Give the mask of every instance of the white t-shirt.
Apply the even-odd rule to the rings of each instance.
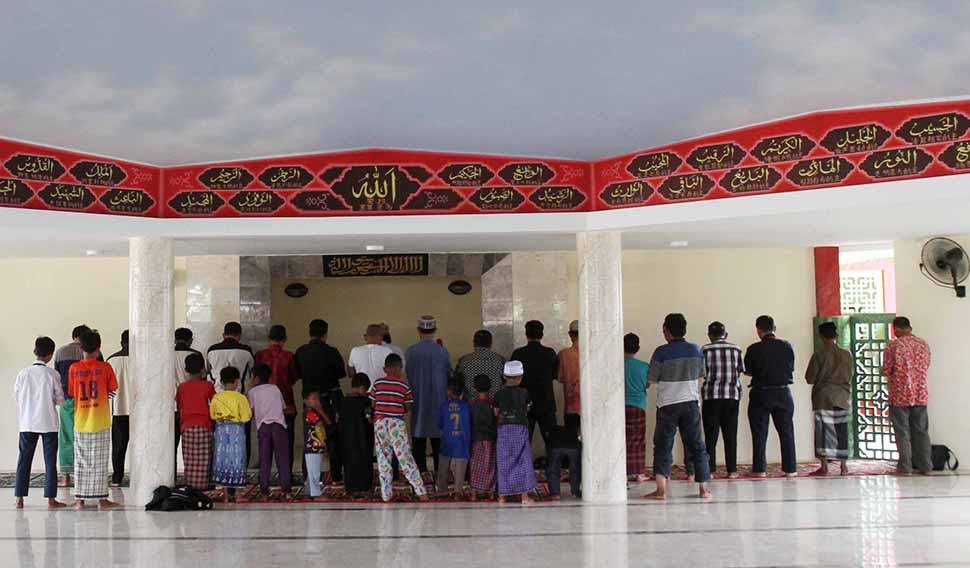
[[[361,346],[355,347],[351,350],[348,361],[348,366],[353,368],[356,372],[365,373],[369,378],[372,384],[377,380],[385,376],[384,369],[386,357],[393,353],[386,345],[366,344]]]
[[[14,397],[17,402],[19,413],[19,422],[20,432],[31,432],[40,433],[57,432],[59,428],[58,412],[55,405],[63,404],[64,398],[59,373],[39,361],[23,370],[17,376],[14,387]]]

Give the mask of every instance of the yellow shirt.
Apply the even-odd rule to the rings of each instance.
[[[210,405],[210,415],[212,419],[218,422],[239,422],[244,423],[250,421],[253,415],[250,405],[246,396],[236,391],[223,391],[216,394],[212,399]]]

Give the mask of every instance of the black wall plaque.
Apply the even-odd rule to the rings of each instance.
[[[696,169],[702,171],[718,170],[731,168],[739,164],[746,154],[745,150],[739,145],[732,143],[717,144],[701,146],[694,149],[687,158],[687,162]]]
[[[340,199],[329,190],[308,190],[298,193],[292,200],[292,205],[298,209],[304,211],[345,211],[349,209]]]
[[[854,168],[853,164],[844,158],[840,157],[826,157],[799,161],[789,170],[786,177],[796,185],[806,187],[839,183],[848,177]]]
[[[340,196],[354,211],[389,211],[400,210],[403,204],[420,188],[420,184],[412,179],[397,165],[369,165],[367,166],[352,166],[346,171],[341,179],[332,185],[333,192]]]
[[[891,137],[890,131],[875,123],[831,129],[820,142],[821,146],[836,154],[842,154],[877,150]]]
[[[915,175],[921,172],[933,161],[933,157],[922,149],[914,147],[877,151],[870,154],[859,164],[859,168],[871,177],[878,179]]]
[[[570,186],[545,186],[534,191],[529,198],[531,202],[541,209],[546,210],[569,210],[574,209],[584,202],[586,198],[584,194],[574,187]]]
[[[670,175],[679,168],[682,163],[681,159],[677,154],[667,151],[640,155],[633,158],[627,167],[627,171],[632,175],[639,178],[643,178],[660,177]]]
[[[100,198],[101,203],[108,209],[113,212],[131,214],[142,214],[149,210],[154,204],[154,200],[144,191],[139,189],[113,188],[103,194]]]
[[[64,166],[56,159],[52,157],[23,154],[16,154],[6,161],[4,165],[11,174],[19,178],[24,179],[40,181],[54,181],[61,177],[65,171]]]
[[[303,167],[299,166],[274,166],[266,169],[259,175],[259,179],[263,184],[272,189],[301,189],[312,181],[313,175]]]
[[[515,186],[531,186],[542,185],[548,182],[556,175],[546,164],[535,162],[528,163],[516,163],[510,164],[501,169],[498,174],[505,182]]]
[[[601,192],[600,197],[604,202],[611,206],[623,206],[641,204],[647,201],[654,192],[653,188],[644,180],[633,181],[614,183],[610,184]]]
[[[752,156],[764,163],[771,163],[791,161],[804,158],[816,145],[812,139],[802,134],[792,134],[788,135],[775,136],[762,139],[751,151]]]
[[[448,188],[426,188],[419,191],[404,208],[406,210],[450,210],[456,208],[463,202],[464,198],[455,190]]]
[[[200,174],[198,179],[205,187],[215,190],[231,190],[242,189],[248,186],[254,179],[253,175],[246,169],[242,167],[234,166],[236,167],[217,167],[207,169]]]
[[[116,164],[105,162],[81,161],[72,166],[70,171],[73,177],[83,184],[102,186],[114,186],[122,182],[127,176],[124,170]]]
[[[952,144],[939,155],[939,160],[951,168],[959,170],[970,169],[970,141],[961,141]]]
[[[51,207],[55,208],[77,210],[82,210],[87,208],[95,202],[96,197],[92,191],[86,187],[82,185],[55,183],[50,183],[38,192],[38,195],[44,203]]]
[[[3,178],[0,181],[0,204],[18,206],[23,204],[34,196],[33,192],[29,186],[20,180]]]
[[[322,173],[320,175],[321,180],[328,185],[332,184],[335,181],[340,178],[343,173],[347,168],[346,166],[335,166],[327,169]]]
[[[516,209],[525,201],[525,197],[515,188],[508,186],[503,187],[483,187],[476,191],[469,199],[475,206],[484,211],[507,211]]]
[[[433,177],[434,173],[420,166],[404,166],[403,169],[409,176],[423,184]]]
[[[895,132],[898,137],[912,144],[927,144],[951,141],[959,138],[965,134],[970,126],[970,119],[958,112],[947,113],[910,119],[903,123]]]
[[[389,254],[387,255],[335,255],[323,257],[324,277],[404,276],[428,276],[428,254]]]
[[[484,185],[494,177],[494,173],[485,165],[478,163],[459,163],[457,164],[451,164],[439,171],[438,176],[441,181],[449,185],[456,187],[476,187]]]
[[[701,198],[707,195],[715,185],[712,179],[706,175],[697,173],[671,176],[665,179],[658,189],[659,193],[668,200],[684,200]]]
[[[452,294],[459,295],[465,295],[469,293],[472,289],[472,284],[464,280],[457,280],[452,282],[448,285],[448,289]]]
[[[241,191],[229,199],[230,206],[237,211],[244,214],[262,214],[273,213],[283,205],[284,199],[274,192],[267,190],[253,190],[249,191]]]
[[[225,200],[213,191],[190,191],[177,194],[169,201],[169,206],[178,213],[185,215],[208,215],[214,213],[225,204]]]
[[[769,166],[755,166],[734,169],[725,174],[720,181],[719,185],[726,190],[734,194],[769,191],[782,179],[781,173]]]

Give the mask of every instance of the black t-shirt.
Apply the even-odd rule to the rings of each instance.
[[[761,341],[748,347],[744,360],[745,371],[752,376],[752,388],[777,388],[789,385],[793,382],[794,370],[794,352],[791,344],[772,335],[766,335]]]
[[[342,357],[337,349],[319,340],[311,340],[310,342],[298,348],[295,354],[295,360],[296,368],[303,382],[303,393],[314,391],[323,393],[340,388],[339,380],[346,377],[346,368]]]
[[[572,449],[581,449],[582,445],[576,433],[568,429],[564,426],[556,426],[550,431],[549,448]]]
[[[527,345],[514,350],[510,360],[517,360],[523,363],[524,371],[522,385],[529,393],[532,404],[532,412],[536,414],[554,413],[556,409],[556,404],[553,386],[557,380],[559,363],[556,351],[551,348],[544,346],[539,341],[530,341]]]
[[[471,404],[473,425],[472,438],[472,442],[483,441],[495,441],[497,437],[497,430],[496,419],[493,406],[487,401],[476,400]]]
[[[528,391],[521,387],[515,387],[505,386],[496,394],[494,402],[499,411],[499,421],[500,425],[509,425],[513,424],[528,425],[528,416],[530,396]]]

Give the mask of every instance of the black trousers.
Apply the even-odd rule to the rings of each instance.
[[[423,474],[428,470],[427,465],[427,440],[431,440],[432,458],[435,473],[438,469],[441,438],[424,438],[412,437],[412,452],[420,472]]]
[[[530,411],[528,415],[530,443],[531,442],[535,428],[538,425],[540,433],[544,443],[548,445],[550,435],[552,430],[557,424],[555,409],[548,411]],[[547,448],[547,454],[549,453]]]
[[[296,415],[291,416],[287,415],[285,417],[287,435],[290,451],[290,456],[289,465],[292,478],[293,467],[295,456],[294,454],[298,451],[294,448],[295,440],[295,429]]]
[[[702,414],[706,446],[709,454],[711,472],[716,471],[716,449],[720,433],[723,433],[724,449],[726,468],[728,473],[737,473],[737,435],[740,401],[732,399],[710,399],[703,401]]]
[[[757,473],[767,472],[766,447],[769,429],[769,417],[778,433],[781,448],[783,471],[787,473],[795,473],[797,469],[793,419],[794,411],[794,403],[789,387],[774,389],[752,389],[748,409],[748,416],[752,434],[753,452],[753,461],[752,472]]]
[[[113,470],[111,482],[115,484],[119,484],[123,481],[125,461],[129,440],[129,416],[114,416],[112,420],[111,436],[112,438],[112,462]]]
[[[179,449],[180,437],[180,413],[176,410],[174,419],[175,429],[174,435],[175,441],[174,450],[175,448],[175,453],[174,460],[175,466],[173,470],[175,472],[175,476],[177,479],[178,468],[177,466]]]
[[[330,425],[326,427],[327,439],[327,446],[330,459],[330,472],[332,481],[336,483],[343,481],[343,466],[339,446],[338,429],[339,415],[342,408],[343,394],[339,388],[320,394],[321,404],[323,409],[327,414],[331,421]]]

